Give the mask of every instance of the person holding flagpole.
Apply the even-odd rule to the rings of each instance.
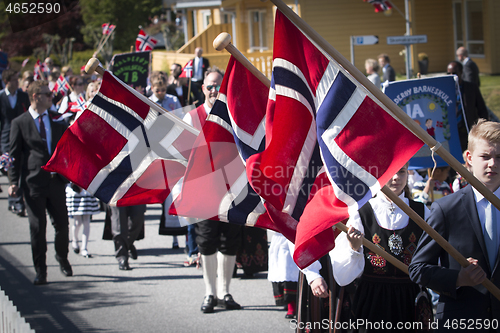
[[[433,316],[429,300],[425,311],[417,311],[415,301],[422,289],[415,283],[410,280],[408,276],[383,258],[362,245],[363,236],[380,246],[405,264],[409,264],[416,247],[416,243],[423,230],[414,222],[397,206],[382,193],[379,193],[360,209],[355,215],[351,216],[346,224],[349,228],[348,233],[342,233],[336,238],[335,247],[330,253],[335,281],[341,286],[347,286],[357,279],[357,286],[352,305],[354,320],[362,320],[366,322],[381,322],[392,323],[394,328],[398,322],[413,323],[423,317],[428,316],[424,323]],[[424,204],[410,200],[407,187],[408,171],[408,162],[385,185],[422,217],[427,217],[431,214]],[[318,297],[328,297],[326,283],[323,278],[318,275],[315,279],[309,282],[314,295]],[[318,270],[318,262],[308,267],[305,271]],[[359,328],[363,331],[370,332],[369,327]],[[306,274],[307,278],[315,276],[312,274]]]
[[[64,96],[59,107],[58,112],[62,114],[66,112],[70,109],[70,103],[73,103],[77,101],[80,95],[84,96],[86,89],[82,76],[73,76],[69,79],[69,83],[71,87],[71,94]]]
[[[218,221],[205,220],[195,223],[195,219],[189,217],[190,223],[188,230],[188,245],[190,253],[195,246],[192,242],[194,238],[193,229],[195,229],[196,243],[201,254],[203,277],[205,284],[205,296],[200,310],[205,313],[212,313],[216,305],[220,304],[228,310],[239,309],[241,308],[240,304],[236,303],[229,291],[229,287],[235,265],[237,252],[241,245],[241,226],[236,224],[227,223]],[[223,78],[223,74],[217,69],[211,68],[207,70],[205,78],[201,87],[205,96],[205,102],[196,109],[191,111],[184,116],[183,120],[197,129],[201,131],[212,108],[216,100]]]
[[[473,328],[481,332],[500,331],[500,301],[481,284],[488,279],[496,285],[500,287],[500,257],[499,253],[500,235],[500,212],[473,186],[467,186],[435,202],[431,205],[431,213],[428,223],[432,227],[467,259],[470,265],[464,268],[433,239],[425,232],[420,239],[415,254],[409,268],[410,277],[414,281],[440,293],[436,315],[439,326],[438,331],[448,331],[459,323],[472,321],[479,324]],[[480,119],[477,124],[472,127],[468,137],[468,144],[466,158],[474,176],[479,180],[496,196],[500,196],[500,123]]]

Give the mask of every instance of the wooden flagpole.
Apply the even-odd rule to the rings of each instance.
[[[137,91],[126,84],[122,82],[122,86],[126,88],[129,92],[156,111],[168,117],[175,119],[178,126],[198,136],[199,131],[193,127],[183,121],[178,117],[171,112],[163,108],[158,104],[150,100],[146,97]],[[106,70],[99,65],[99,60],[96,58],[91,58],[85,67],[86,74],[90,74],[94,72],[94,71],[103,76]]]
[[[100,51],[104,46],[107,42],[107,41],[113,32],[114,32],[115,28],[112,28],[114,29],[110,31],[106,36],[102,42],[102,43],[99,44],[97,49],[95,53],[96,57],[97,57],[97,56]]]
[[[218,51],[225,49],[237,60],[243,65],[265,85],[270,89],[270,80],[251,63],[234,45],[230,43],[231,37],[228,33],[223,32],[217,36],[213,43],[214,48]],[[408,274],[408,266],[403,263],[384,250],[367,239],[363,237],[363,245],[382,257],[399,269]],[[343,222],[336,223],[335,227],[347,234],[348,228]]]
[[[432,151],[438,154],[454,169],[461,175],[498,209],[500,209],[500,200],[476,178],[444,148],[422,128],[417,124],[386,95],[377,87],[362,73],[335,49],[320,35],[292,10],[282,0],[271,0],[284,15],[291,21],[307,36],[312,40],[340,65],[356,80],[360,83],[377,99],[382,103],[380,106],[389,112],[426,144],[430,147]],[[396,195],[386,187],[384,186],[381,191],[408,215],[463,267],[466,267],[470,265],[464,256],[455,249],[438,233],[431,227],[417,214],[411,209]],[[500,289],[494,285],[491,281],[485,280],[482,284],[500,301]],[[260,0],[264,2],[267,0]]]

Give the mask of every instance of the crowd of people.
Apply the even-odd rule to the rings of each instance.
[[[241,308],[230,293],[230,283],[236,266],[245,262],[237,257],[243,249],[250,253],[255,250],[243,241],[252,232],[255,239],[263,239],[267,259],[260,267],[247,272],[267,271],[273,289],[276,305],[286,307],[288,320],[296,317],[302,311],[315,311],[313,306],[299,307],[304,291],[298,276],[302,273],[307,281],[305,287],[312,298],[338,297],[337,314],[337,318],[364,320],[358,331],[373,331],[368,322],[405,323],[423,323],[420,330],[431,330],[434,318],[439,320],[439,330],[451,320],[468,319],[490,321],[494,329],[498,331],[500,323],[492,323],[500,317],[500,301],[481,285],[487,278],[498,286],[500,232],[497,210],[460,176],[455,180],[454,172],[447,166],[425,170],[408,170],[408,163],[385,184],[467,259],[470,265],[464,268],[384,194],[379,193],[347,220],[348,232],[340,234],[331,253],[300,272],[293,260],[293,244],[280,234],[274,234],[268,250],[267,237],[235,224],[172,216],[168,215],[169,201],[163,204],[159,233],[174,236],[172,247],[178,248],[178,236],[186,236],[186,266],[201,266],[205,288],[201,309],[203,313],[211,313],[218,304],[231,311]],[[32,75],[8,70],[3,71],[4,88],[0,94],[0,145],[2,154],[8,153],[13,162],[2,169],[10,179],[8,209],[20,216],[28,215],[36,285],[47,284],[46,243],[47,211],[56,230],[54,245],[61,272],[66,276],[73,276],[73,270],[68,260],[69,244],[74,252],[86,258],[92,258],[88,243],[91,216],[105,209],[119,270],[130,270],[129,259],[138,259],[134,242],[142,236],[146,206],[110,207],[101,203],[88,192],[58,175],[40,169],[46,164],[65,130],[78,115],[71,111],[71,103],[81,97],[88,101],[99,91],[100,79],[87,75],[73,75],[71,68],[58,69],[47,57],[48,80],[33,80]],[[457,51],[457,61],[450,61],[446,73],[457,75],[466,119],[457,119],[460,142],[467,168],[496,196],[500,196],[500,123],[491,121],[479,88],[479,70],[462,46]],[[151,100],[197,129],[201,130],[216,100],[224,75],[219,69],[210,66],[201,49],[197,47],[193,61],[193,78],[190,90],[181,76],[182,66],[175,63],[170,66],[170,75],[159,71],[150,73],[149,85],[143,92]],[[379,87],[382,82],[396,80],[388,54],[380,54],[377,60],[368,58],[364,64],[370,80]],[[364,236],[409,267],[409,275],[363,245]],[[62,74],[71,87],[70,93],[63,96],[53,94],[52,89]],[[191,111],[185,113],[184,107],[195,104]],[[331,266],[331,270],[324,270],[325,265]]]

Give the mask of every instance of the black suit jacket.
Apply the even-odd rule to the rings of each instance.
[[[469,58],[469,59],[465,65],[463,66],[462,79],[464,81],[470,82],[475,84],[479,87],[480,86],[479,73],[479,69],[476,63]]]
[[[383,82],[387,81],[391,82],[396,80],[396,75],[395,71],[391,65],[389,64],[386,69],[387,70],[383,71]]]
[[[440,247],[428,234],[424,232],[418,244],[416,252],[409,267],[410,277],[414,282],[435,290],[441,293],[436,314],[436,319],[459,319],[463,318],[480,319],[487,319],[500,318],[500,301],[493,296],[481,285],[473,287],[462,287],[456,288],[456,282],[461,265]],[[430,216],[427,223],[432,227],[466,258],[471,257],[478,260],[478,263],[497,287],[500,287],[500,274],[499,255],[494,267],[490,267],[481,226],[472,187],[469,186],[453,194],[446,196],[432,204]]]
[[[203,57],[202,58],[202,79],[201,81],[202,83],[206,72],[209,67],[209,60],[207,58]],[[195,63],[195,58],[192,59],[193,69],[193,77],[194,75],[195,67],[194,69]]]
[[[0,93],[0,154],[4,153],[9,152],[10,148],[9,146],[11,122],[15,118],[28,110],[30,103],[28,95],[18,88],[17,95],[17,100],[16,104],[14,108],[11,107],[7,94],[6,95],[5,90]]]
[[[12,121],[10,140],[10,156],[14,158],[13,165],[9,170],[11,184],[18,184],[19,180],[22,188],[29,189],[31,196],[46,191],[51,179],[51,174],[41,168],[47,163],[50,158],[49,152],[45,143],[42,139],[33,118],[28,111]],[[63,122],[55,122],[50,119],[51,127],[51,151],[54,152],[57,144],[66,129],[66,124]],[[53,114],[50,110],[48,114]],[[61,180],[65,181],[62,177]]]
[[[471,129],[472,125],[476,123],[479,118],[489,119],[488,111],[486,105],[479,89],[477,85],[470,82],[462,81],[460,88],[464,110],[465,110],[466,117],[469,130]]]

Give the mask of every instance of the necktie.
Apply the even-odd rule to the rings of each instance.
[[[39,129],[41,138],[46,142],[46,132],[43,120],[43,116],[44,116],[43,114],[38,117],[39,121]]]
[[[485,214],[485,233],[484,237],[491,269],[493,269],[498,251],[498,246],[497,242],[498,240],[497,229],[496,208],[489,202],[487,203]]]

